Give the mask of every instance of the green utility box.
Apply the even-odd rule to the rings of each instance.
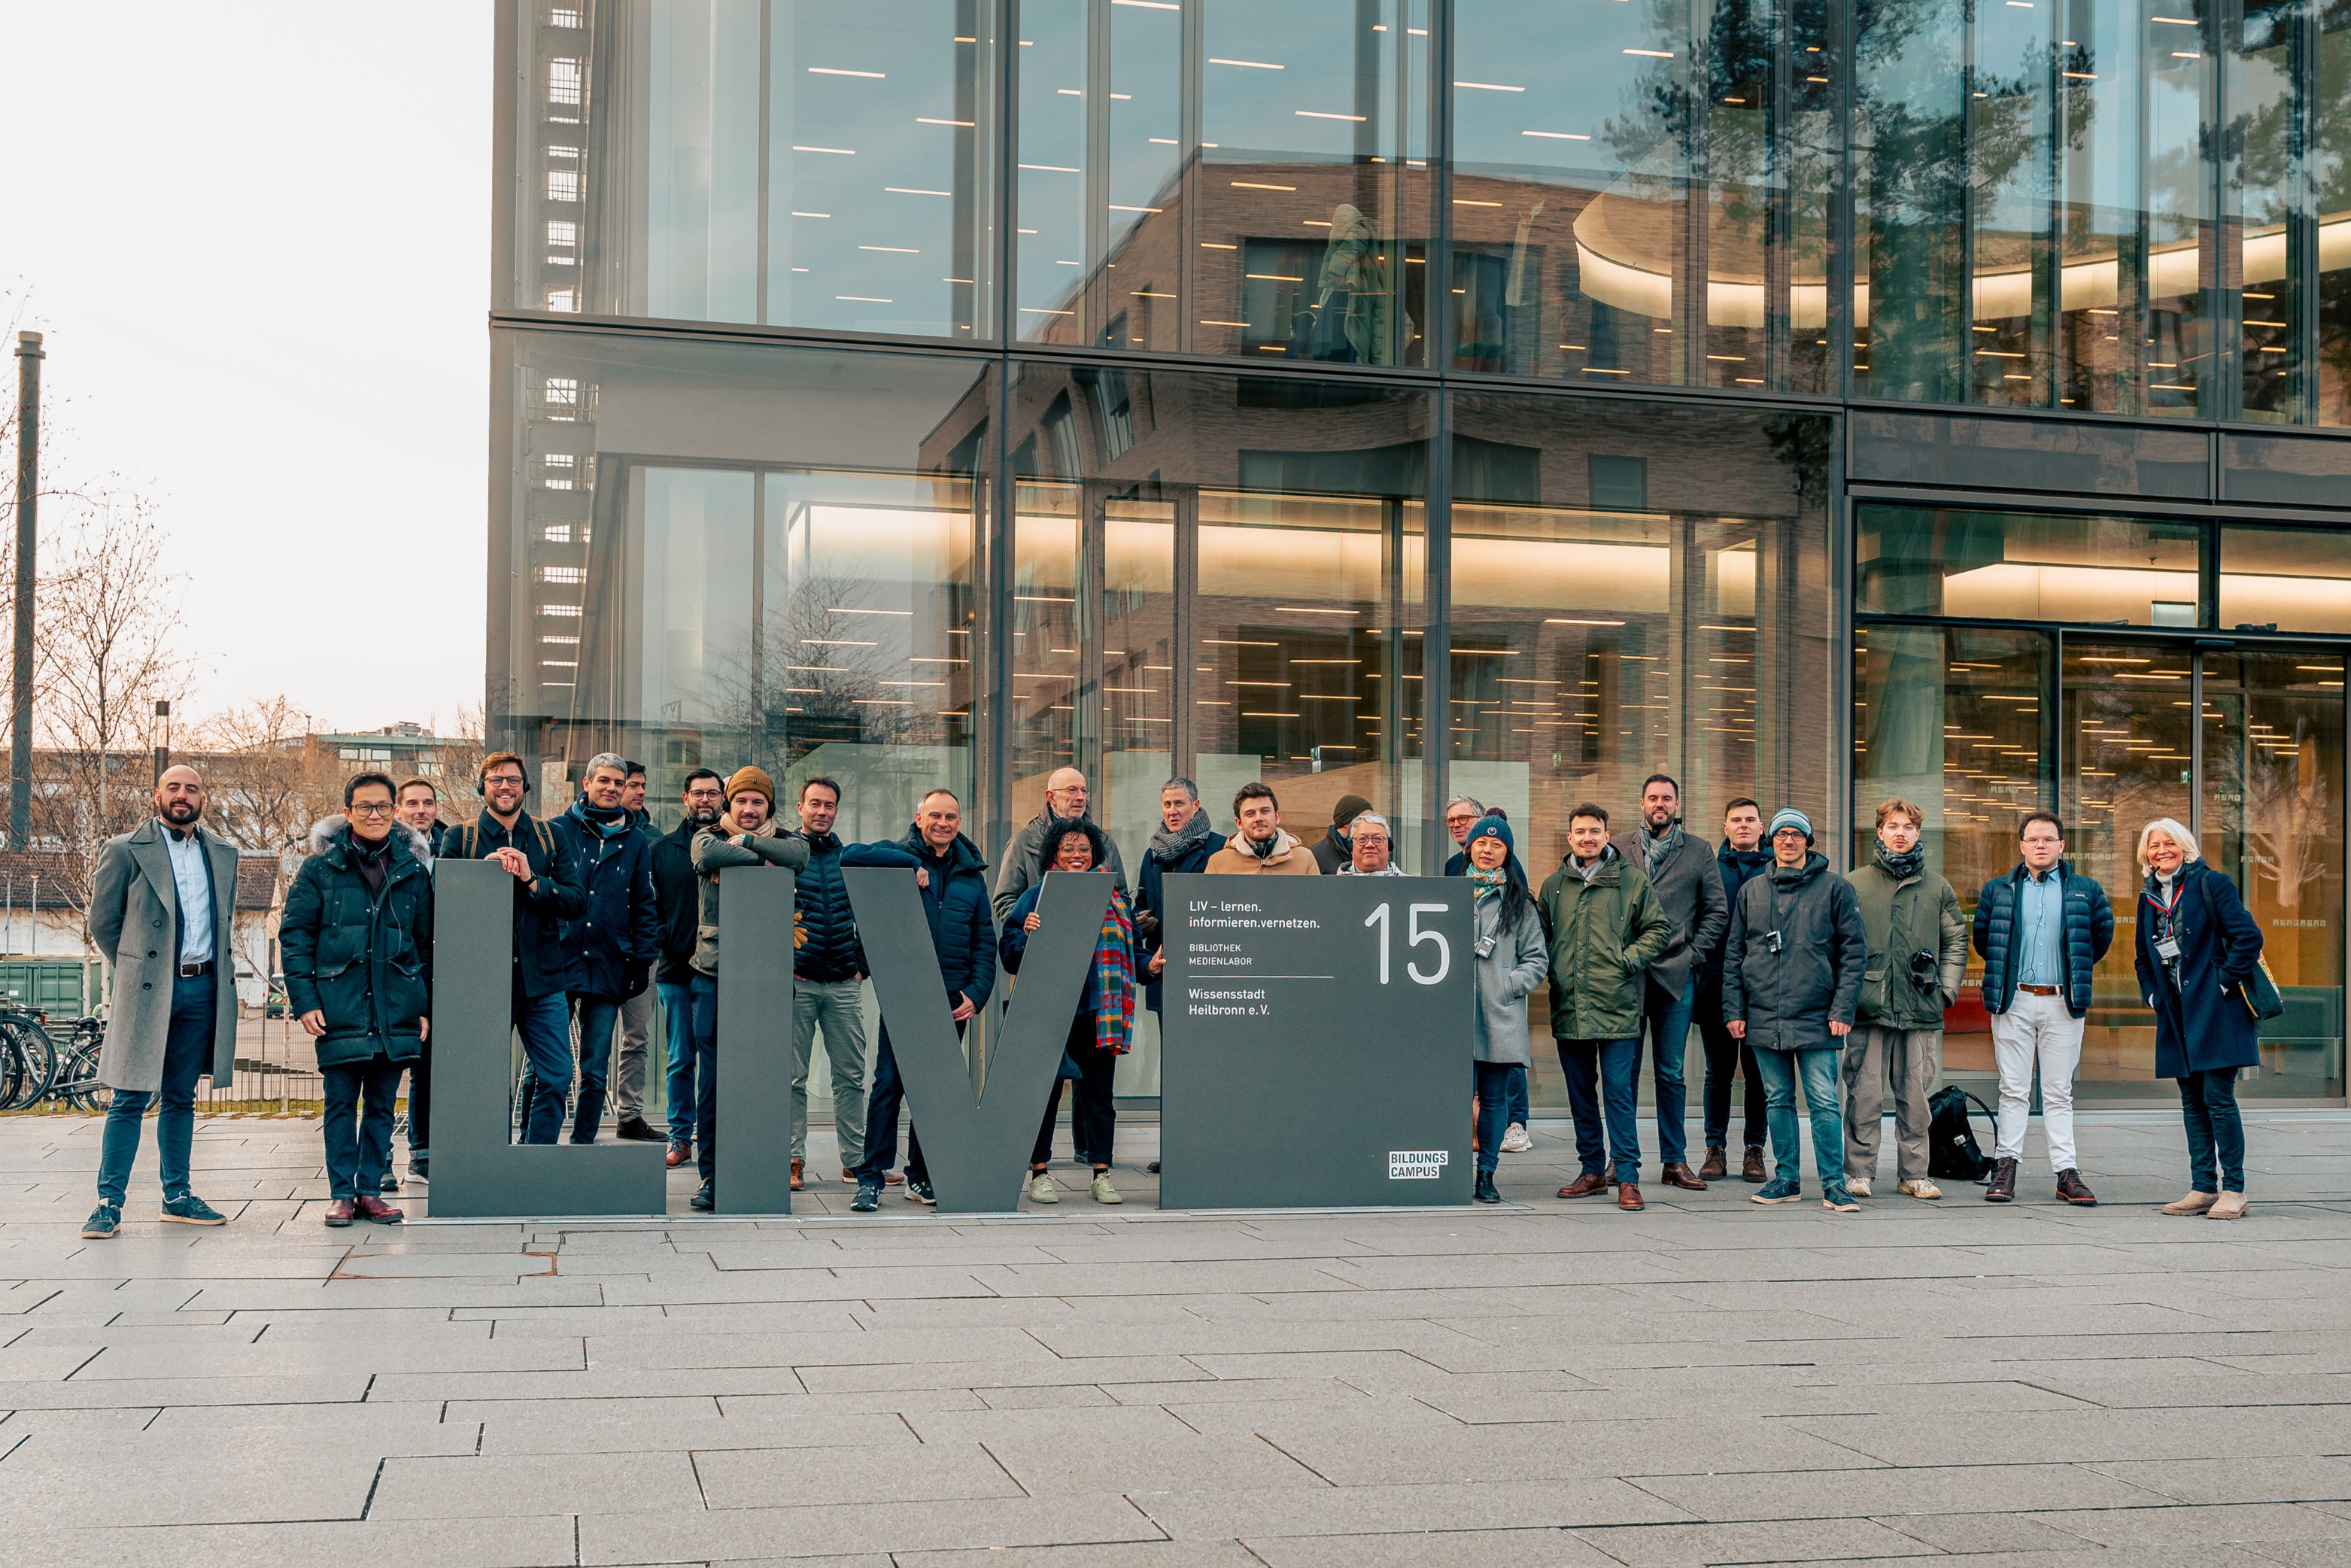
[[[11,1004],[43,1010],[53,1019],[74,1019],[89,1014],[102,988],[101,965],[74,958],[0,957],[0,996]]]

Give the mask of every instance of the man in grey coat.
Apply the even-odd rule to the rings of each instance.
[[[998,922],[1003,923],[1021,894],[1042,879],[1041,849],[1045,831],[1054,819],[1073,820],[1087,818],[1090,794],[1085,774],[1074,768],[1061,768],[1048,776],[1043,809],[1017,832],[1003,853],[992,903]],[[1107,865],[1122,893],[1129,889],[1117,844],[1104,832],[1108,849]]]
[[[1710,843],[1686,836],[1681,828],[1678,784],[1671,776],[1656,772],[1644,781],[1639,830],[1619,835],[1614,841],[1620,857],[1644,869],[1675,932],[1663,955],[1649,966],[1644,988],[1641,1023],[1647,1032],[1654,1067],[1656,1113],[1665,1183],[1687,1190],[1704,1191],[1708,1184],[1687,1164],[1686,1123],[1687,1106],[1684,1063],[1697,998],[1699,961],[1721,940],[1729,925],[1729,902]]]
[[[114,974],[110,1017],[99,1063],[99,1080],[115,1091],[106,1118],[98,1177],[99,1202],[80,1235],[99,1240],[117,1234],[145,1112],[160,1099],[157,1135],[165,1221],[206,1226],[225,1224],[225,1218],[190,1190],[190,1168],[196,1080],[206,1073],[225,1084],[233,1073],[236,1018],[230,941],[238,857],[234,848],[198,826],[208,798],[197,771],[181,765],[164,771],[153,795],[156,818],[107,843],[99,857],[88,913],[90,932]]]

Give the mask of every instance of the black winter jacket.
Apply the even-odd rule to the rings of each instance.
[[[1843,1039],[1829,1032],[1830,1022],[1854,1023],[1868,957],[1867,934],[1855,890],[1844,877],[1830,869],[1825,856],[1813,851],[1799,868],[1774,867],[1743,885],[1734,908],[1725,951],[1724,1019],[1746,1020],[1746,1042],[1756,1050],[1791,1051],[1842,1048]],[[1769,935],[1774,931],[1780,936],[1776,952]]]
[[[809,850],[809,864],[797,873],[794,924],[794,973],[797,979],[818,983],[834,983],[860,978],[868,972],[844,882],[841,876],[843,845],[838,835],[798,831],[783,836],[805,841]]]
[[[1155,854],[1146,849],[1138,882],[1138,894],[1133,911],[1137,933],[1136,977],[1145,980],[1144,1005],[1155,1013],[1160,1009],[1162,996],[1161,981],[1148,974],[1149,960],[1163,946],[1165,909],[1164,882],[1165,875],[1199,873],[1209,857],[1227,846],[1227,836],[1211,832],[1173,864],[1164,864]]]
[[[660,984],[688,985],[698,933],[699,885],[690,852],[696,826],[689,819],[652,843],[650,861],[654,894],[657,957],[654,977]]]
[[[944,860],[931,853],[916,825],[899,842],[849,845],[841,852],[842,865],[923,868],[931,873],[921,894],[946,993],[951,998],[959,993],[977,1007],[985,1007],[997,976],[996,939],[990,897],[985,875],[987,864],[969,838],[958,833]]]
[[[474,823],[454,825],[444,834],[437,854],[442,859],[488,859],[499,847],[516,847],[527,856],[535,886],[516,879],[513,942],[516,970],[523,996],[534,998],[565,990],[569,965],[563,940],[565,923],[580,915],[586,902],[577,866],[563,835],[527,814],[518,816],[511,833],[485,810]]]
[[[623,832],[607,838],[574,810],[555,818],[549,826],[571,854],[582,882],[584,906],[580,916],[565,924],[566,989],[576,995],[622,998],[643,991],[658,948],[658,924],[651,871],[651,840],[633,821]]]
[[[2112,946],[2116,922],[2107,894],[2096,881],[2076,871],[2069,861],[2060,860],[2057,869],[2062,880],[2064,920],[2062,940],[2066,975],[2064,999],[2071,1017],[2084,1018],[2091,1006],[2094,967]],[[1974,949],[1986,961],[1981,992],[1988,1012],[2004,1013],[2013,1001],[2019,975],[2019,886],[2031,874],[2021,862],[2011,873],[1983,886],[1971,926]]]
[[[1729,915],[1719,940],[1702,956],[1701,985],[1720,986],[1723,969],[1723,954],[1728,943],[1729,924],[1735,917],[1740,894],[1746,883],[1768,870],[1773,862],[1770,850],[1738,851],[1726,840],[1717,851],[1717,865],[1722,879]]]
[[[335,816],[313,831],[313,849],[287,894],[279,936],[289,1011],[298,1017],[316,1009],[325,1015],[326,1032],[314,1042],[320,1067],[358,1065],[380,1055],[394,1061],[416,1061],[423,1052],[419,1022],[429,1016],[433,904],[431,877],[418,853],[414,831],[394,826],[381,893],[373,894],[352,862],[346,821]]]

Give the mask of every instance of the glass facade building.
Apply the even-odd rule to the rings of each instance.
[[[2173,814],[2247,893],[2288,1001],[2247,1092],[2306,1101],[2344,1097],[2346,653],[2351,650],[2351,8],[2336,0],[501,0],[494,288],[489,722],[553,790],[604,748],[647,758],[659,802],[697,765],[840,779],[845,837],[897,836],[924,789],[954,788],[985,854],[1038,810],[1046,774],[1074,764],[1134,866],[1170,773],[1196,778],[1223,829],[1239,782],[1274,783],[1290,826],[1317,837],[1345,793],[1389,815],[1407,868],[1438,870],[1449,796],[1506,808],[1538,880],[1562,854],[1568,809],[1587,798],[1627,815],[1651,770],[1682,779],[1691,828],[1712,836],[1732,795],[1810,812],[1834,860],[1865,855],[1875,803],[1897,793],[1926,810],[1929,853],[1968,901],[2011,860],[2018,811],[2053,807],[2125,918],[2085,1049],[2084,1095],[2153,1099],[2151,1024],[2129,972],[2137,827]],[[1950,1018],[1952,1071],[1989,1071],[1987,1023],[1964,999]],[[1156,1091],[1149,1035],[1121,1090]]]

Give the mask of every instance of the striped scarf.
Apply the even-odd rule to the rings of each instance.
[[[1119,1056],[1129,1051],[1135,999],[1134,958],[1135,932],[1124,894],[1114,889],[1102,922],[1093,962],[1098,1000],[1096,1014],[1096,1047]]]

